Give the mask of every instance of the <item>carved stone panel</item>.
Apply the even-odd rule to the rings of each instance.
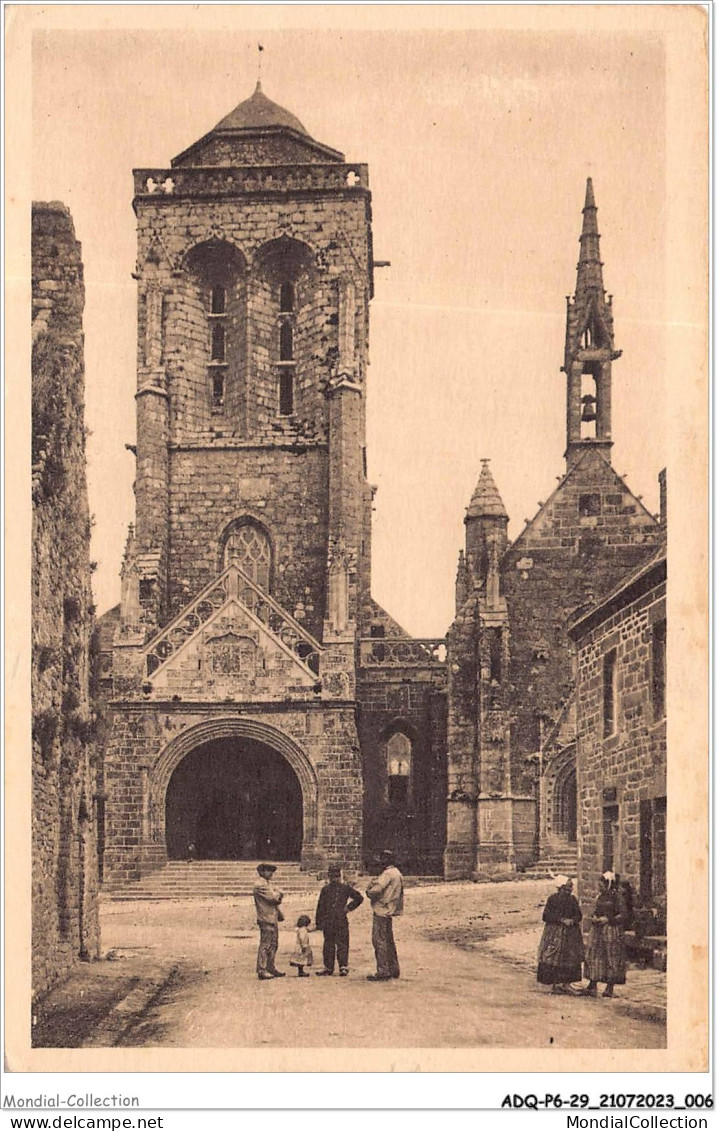
[[[216,676],[238,676],[251,679],[255,676],[260,660],[256,641],[234,633],[228,633],[222,636],[214,637],[207,642],[206,659],[208,669]]]

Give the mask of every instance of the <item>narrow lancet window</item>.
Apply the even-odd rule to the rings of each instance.
[[[211,376],[212,386],[212,409],[218,411],[222,409],[224,405],[225,393],[225,378],[224,369],[213,371]]]
[[[490,656],[490,674],[491,682],[495,684],[500,684],[502,677],[502,633],[500,629],[491,629],[489,638]]]
[[[209,321],[210,343],[209,380],[212,413],[223,412],[226,393],[227,371],[227,300],[226,287],[217,283],[209,288]]]
[[[289,321],[283,321],[280,328],[280,361],[293,361],[293,327]]]
[[[294,408],[294,376],[293,367],[284,369],[280,374],[279,402],[279,410],[281,415],[285,416],[292,415]]]
[[[295,291],[293,282],[285,281],[280,285],[279,296],[278,349],[279,371],[278,375],[279,411],[280,416],[291,416],[294,410],[295,376],[294,329]]]
[[[407,735],[397,731],[388,741],[386,745],[387,773],[387,800],[390,807],[397,810],[405,810],[410,803],[412,762],[412,744]]]
[[[226,359],[226,334],[224,325],[218,322],[213,324],[212,329],[212,334],[211,361],[224,362]]]
[[[617,651],[614,649],[605,654],[603,661],[603,737],[609,737],[615,733],[617,722]]]
[[[280,293],[280,313],[292,313],[294,309],[295,296],[293,283],[286,281],[281,284]]]

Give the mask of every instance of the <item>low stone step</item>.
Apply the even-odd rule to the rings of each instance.
[[[101,900],[111,902],[141,900],[163,901],[195,899],[250,898],[252,894],[251,888],[245,888],[221,887],[223,888],[201,890],[197,889],[189,890],[180,889],[176,891],[150,890],[142,888],[118,890],[101,894]],[[314,886],[307,889],[285,892],[286,896],[316,895],[318,888]]]
[[[566,854],[562,856],[545,856],[534,862],[533,866],[539,865],[542,866],[551,866],[556,864],[571,863],[576,863],[578,860],[578,854],[572,854],[570,855]]]
[[[577,869],[579,862],[575,861],[571,863],[554,864],[549,862],[543,863],[543,862],[531,865],[525,869],[526,874],[535,871],[539,871],[542,873],[553,873],[557,874],[570,872],[574,873]]]
[[[208,886],[217,887],[231,885],[252,888],[256,885],[258,877],[207,877],[195,879],[186,879],[182,878],[174,879],[159,879],[149,876],[145,876],[140,880],[117,886],[123,888],[145,886],[160,887],[168,890],[175,887],[201,887]],[[303,879],[281,882],[277,880],[274,885],[284,890],[291,886],[311,884],[319,882],[314,876],[309,876]]]
[[[536,877],[551,877],[562,873],[574,877],[578,867],[578,859],[571,861],[554,862],[550,861],[539,861],[525,868],[523,874]]]
[[[197,869],[216,868],[228,868],[245,869],[249,871],[255,870],[262,861],[226,860],[178,860],[170,859],[165,866],[166,869],[174,869],[193,868]],[[276,868],[300,870],[300,861],[275,861]]]
[[[102,887],[100,894],[101,900],[115,902],[141,901],[156,902],[175,900],[191,900],[251,897],[257,878],[255,869],[245,865],[241,870],[242,874],[231,874],[233,862],[223,862],[228,870],[220,875],[212,868],[213,862],[202,862],[187,865],[180,862],[171,862],[163,869],[150,873],[140,880],[113,887]],[[286,865],[291,870],[288,875],[277,875],[277,884],[287,896],[316,896],[324,880],[311,872],[301,872],[297,861]],[[436,875],[404,876],[404,882],[407,888],[444,882],[442,877]],[[351,878],[362,893],[370,877]]]

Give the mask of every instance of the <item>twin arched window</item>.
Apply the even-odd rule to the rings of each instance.
[[[187,253],[185,264],[197,282],[206,319],[208,335],[207,366],[208,399],[213,413],[231,412],[242,394],[242,376],[246,379],[245,337],[243,330],[249,314],[246,295],[247,271],[245,259],[239,250],[225,240],[213,238],[193,248]],[[280,416],[292,416],[296,410],[296,383],[298,320],[306,304],[309,285],[314,267],[313,255],[306,245],[286,236],[267,243],[257,254],[255,282],[263,289],[271,312],[266,328],[272,340],[266,341],[276,382],[276,406]]]

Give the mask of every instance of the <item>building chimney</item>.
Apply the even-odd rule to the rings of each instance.
[[[665,467],[658,473],[659,491],[659,523],[666,533],[667,527],[667,472]]]

